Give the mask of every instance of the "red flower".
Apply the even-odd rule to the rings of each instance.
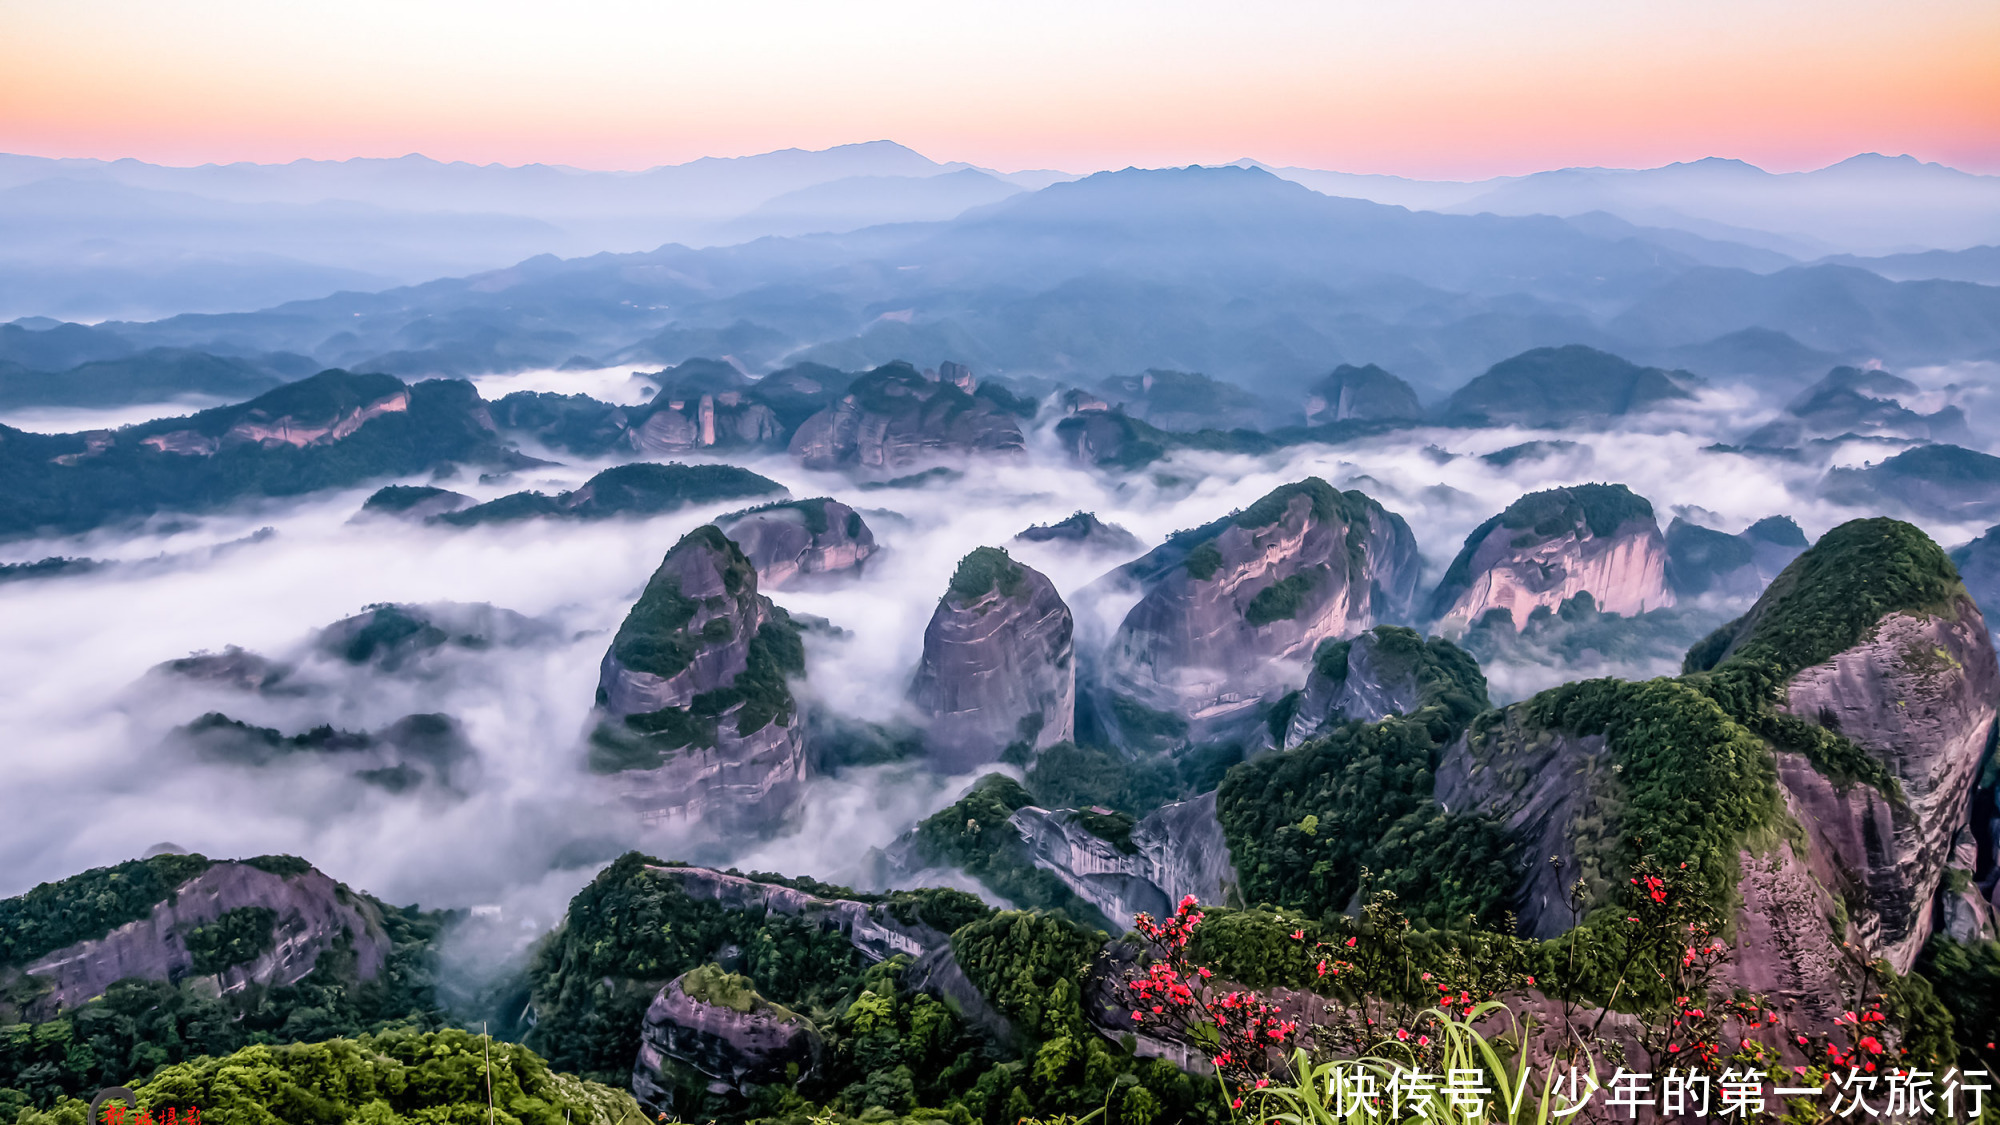
[[[1409,1037],[1408,1031],[1399,1027],[1396,1032],[1397,1039],[1401,1041],[1407,1041]]]

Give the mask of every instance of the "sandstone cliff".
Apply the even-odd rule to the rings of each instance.
[[[649,1111],[665,1114],[692,1107],[678,1104],[689,1093],[701,1092],[739,1098],[758,1086],[810,1077],[824,1044],[810,1020],[760,996],[749,981],[711,964],[686,973],[661,989],[646,1011],[632,1081],[634,1097]]]
[[[1631,684],[1605,680],[1564,686],[1480,721],[1447,751],[1437,770],[1437,799],[1449,809],[1498,815],[1529,854],[1554,860],[1524,866],[1516,907],[1525,933],[1552,937],[1570,924],[1567,887],[1582,878],[1586,910],[1616,900],[1621,865],[1645,853],[1647,831],[1699,832],[1734,859],[1713,893],[1732,910],[1736,952],[1725,974],[1732,985],[1785,998],[1822,1022],[1834,1018],[1842,985],[1863,961],[1879,957],[1907,972],[1939,918],[1974,934],[1990,925],[1990,914],[1945,880],[1947,869],[1975,864],[1967,825],[1971,792],[1992,728],[2000,671],[1985,624],[1942,552],[1914,527],[1877,518],[1837,526],[1781,574],[1749,612],[1693,649],[1683,679]],[[1694,802],[1704,813],[1677,829],[1659,818],[1675,802]]]
[[[255,985],[289,985],[312,973],[320,955],[350,941],[359,981],[379,976],[391,945],[376,905],[298,860],[280,856],[258,861],[212,863],[193,857],[175,857],[199,872],[174,886],[142,916],[99,935],[33,956],[18,968],[25,979],[15,992],[28,998],[21,1013],[30,1020],[44,1020],[98,996],[113,982],[127,978],[166,981],[207,978],[218,993],[227,994]],[[205,929],[223,920],[249,929],[234,935],[241,960],[204,948]],[[0,966],[0,981],[16,971]]]
[[[1165,806],[1137,820],[1085,810],[1047,810],[1032,806],[1016,811],[1009,822],[1019,832],[1035,865],[1053,873],[1069,888],[1119,926],[1129,926],[1137,912],[1165,918],[1183,897],[1192,894],[1202,903],[1228,904],[1234,895],[1236,875],[1216,812],[1216,794],[1212,792]]]
[[[1242,721],[1297,682],[1299,667],[1322,640],[1355,635],[1379,622],[1402,619],[1409,611],[1420,563],[1414,538],[1404,521],[1359,492],[1340,492],[1316,477],[1275,490],[1242,512],[1173,538],[1115,574],[1115,580],[1140,589],[1142,596],[1120,625],[1104,659],[1103,685],[1113,723],[1122,699],[1187,721],[1208,724]]]
[[[668,553],[616,635],[603,660],[597,697],[600,722],[591,738],[590,767],[611,777],[620,795],[651,824],[694,818],[754,830],[780,821],[802,791],[807,771],[804,724],[786,678],[803,674],[803,650],[789,618],[758,592],[756,572],[742,552],[711,524],[689,533]]]
[[[1621,485],[1587,484],[1529,494],[1473,531],[1431,598],[1429,617],[1446,629],[1462,629],[1496,609],[1508,610],[1517,628],[1537,606],[1554,610],[1577,593],[1590,592],[1599,611],[1630,616],[1676,604],[1666,581],[1666,547],[1649,503]]]
[[[790,451],[807,469],[896,469],[939,454],[1008,454],[1021,452],[1026,445],[1017,421],[990,400],[969,393],[954,384],[927,379],[907,363],[886,364],[855,379],[842,399],[804,421],[790,441]]]
[[[1010,744],[1018,742],[1035,751],[1073,738],[1076,685],[1072,615],[1050,581],[1038,572],[1011,560],[1003,550],[982,546],[962,559],[926,630],[922,660],[910,692],[914,705],[930,719],[924,742],[931,761],[943,772],[961,772],[997,761]]]
[[[803,500],[779,502],[720,517],[716,524],[743,552],[757,572],[760,588],[770,590],[808,575],[858,572],[877,547],[872,533],[858,512],[828,497]]]
[[[1285,748],[1295,747],[1327,727],[1342,722],[1372,723],[1394,715],[1409,716],[1430,700],[1430,695],[1446,682],[1476,682],[1483,679],[1473,658],[1449,641],[1439,638],[1426,639],[1414,630],[1397,626],[1379,626],[1350,640],[1321,642],[1282,739]],[[1487,705],[1482,695],[1477,707]]]

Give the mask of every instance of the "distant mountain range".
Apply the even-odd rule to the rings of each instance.
[[[144,163],[0,155],[0,319],[29,315],[88,321],[246,310],[348,290],[367,291],[501,268],[537,254],[645,253],[673,243],[699,248],[743,243],[765,237],[849,232],[876,225],[935,222],[1077,177],[1058,171],[1001,172],[933,160],[891,141],[811,151],[794,149],[623,172],[439,162],[419,157],[166,167]],[[1452,214],[1551,215],[1604,238],[1634,237],[1716,266],[1770,272],[1818,260],[1870,269],[1896,280],[1994,281],[2000,233],[2000,179],[1872,153],[1815,172],[1771,174],[1737,161],[1712,159],[1645,170],[1570,169],[1462,183],[1291,168],[1266,169],[1327,195]]]
[[[249,312],[51,329],[49,321],[21,322],[0,337],[0,358],[44,373],[164,347],[238,357],[301,356],[315,365],[420,377],[573,366],[670,365],[695,356],[728,357],[754,371],[807,360],[856,371],[894,360],[967,362],[982,373],[1086,383],[1147,370],[1198,371],[1288,399],[1338,364],[1380,364],[1433,399],[1504,358],[1535,348],[1582,344],[1711,379],[1754,378],[1789,396],[1834,363],[1879,360],[1893,367],[2000,357],[2000,289],[1964,281],[1894,280],[1852,264],[1774,265],[1774,253],[1614,219],[1448,214],[1327,196],[1253,167],[1115,171],[1007,196],[949,220],[872,226],[856,231],[566,259],[544,254],[498,270],[371,293],[346,293]],[[941,194],[992,192],[991,178],[973,174]]]

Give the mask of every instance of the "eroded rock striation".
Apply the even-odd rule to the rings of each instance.
[[[716,524],[741,549],[757,571],[760,589],[775,589],[805,576],[857,572],[876,549],[875,537],[860,514],[848,506],[826,497],[774,503],[720,517]]]
[[[1676,604],[1666,580],[1667,550],[1649,503],[1622,485],[1587,484],[1528,494],[1472,531],[1431,598],[1429,617],[1447,628],[1464,628],[1495,610],[1507,610],[1517,628],[1538,606],[1554,610],[1579,593],[1590,593],[1599,611],[1630,616]]]
[[[758,1086],[810,1077],[824,1046],[821,1037],[810,1020],[762,997],[748,979],[711,964],[687,972],[659,990],[645,1013],[631,1090],[642,1105],[655,1112],[673,1113],[690,1092],[742,1097]]]
[[[924,742],[930,759],[941,770],[957,772],[996,762],[1011,743],[1023,743],[1031,752],[1073,738],[1076,691],[1074,623],[1069,609],[1046,576],[1009,558],[1004,550],[981,546],[962,559],[925,632],[923,657],[909,695],[917,708],[929,718]]]
[[[321,955],[345,944],[352,950],[357,981],[373,980],[381,973],[391,945],[378,905],[290,856],[213,863],[199,856],[170,855],[76,877],[70,885],[102,875],[129,882],[171,871],[157,900],[134,919],[106,926],[95,935],[51,949],[16,949],[11,967],[0,958],[0,982],[13,977],[19,984],[9,991],[26,998],[19,1015],[37,1021],[83,1004],[126,977],[163,982],[206,977],[223,995],[255,986],[290,985],[313,971]],[[64,883],[41,886],[29,896],[62,897]],[[71,906],[67,912],[77,920],[99,908],[96,902]],[[115,901],[120,893],[105,892],[101,899]]]
[[[598,692],[599,717],[588,758],[593,771],[611,776],[620,794],[650,823],[692,818],[753,830],[777,823],[803,789],[807,768],[803,718],[786,680],[804,672],[803,648],[790,618],[758,592],[756,571],[740,549],[711,524],[689,533],[669,551],[619,630],[602,662]]]
[[[927,378],[908,363],[891,363],[855,378],[842,399],[806,420],[791,437],[790,451],[807,469],[897,469],[929,457],[945,454],[1020,454],[1026,443],[1016,419],[991,400],[968,392],[955,384]]]
[[[1091,809],[1048,810],[1032,806],[1017,810],[1010,819],[1035,865],[1054,874],[1072,891],[1117,924],[1128,925],[1137,912],[1165,918],[1182,898],[1192,894],[1201,903],[1227,904],[1233,899],[1237,878],[1217,814],[1214,791],[1192,799],[1169,804],[1138,819]]]
[[[1100,711],[1130,711],[1134,704],[1191,722],[1209,723],[1239,720],[1297,684],[1299,667],[1322,640],[1352,636],[1380,622],[1404,619],[1409,613],[1421,560],[1407,523],[1360,492],[1341,492],[1316,477],[1276,489],[1245,511],[1171,538],[1167,543],[1115,573],[1114,580],[1143,591],[1112,639],[1104,660],[1103,689],[1114,698]]]

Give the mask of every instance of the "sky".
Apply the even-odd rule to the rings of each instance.
[[[569,0],[562,4],[505,0],[215,0],[0,0],[0,151],[190,163],[404,155],[487,162],[638,168],[703,157],[891,138],[934,157],[1011,170],[1225,162],[1246,156],[1275,164],[1439,178],[1475,178],[1575,165],[1637,167],[1720,154],[1779,171],[1816,168],[1862,151],[1911,154],[1975,171],[2000,171],[2000,5],[1988,0],[1684,0],[1671,4],[1618,0],[954,0],[734,0]]]

